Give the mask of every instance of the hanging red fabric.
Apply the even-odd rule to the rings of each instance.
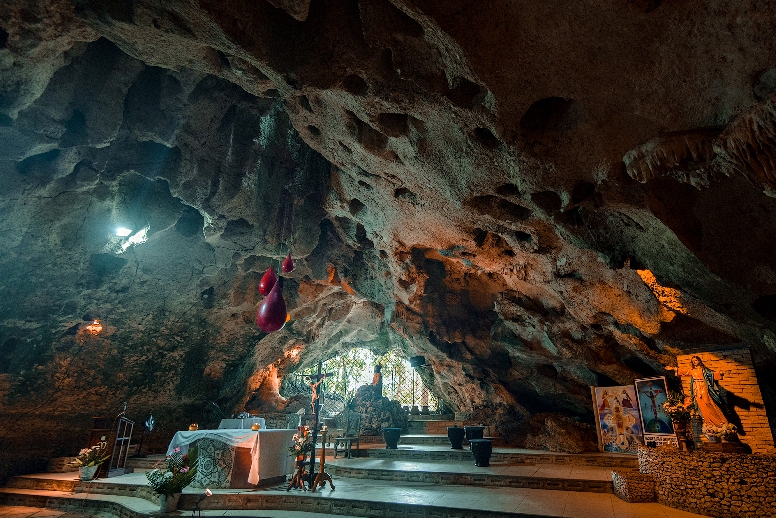
[[[294,267],[294,263],[291,256],[290,251],[287,256],[283,262],[282,263],[281,267],[282,271],[286,273],[290,273],[293,271]]]
[[[267,296],[271,291],[277,281],[277,277],[272,266],[270,265],[261,279],[258,288],[259,292],[263,295]]]
[[[277,280],[269,293],[259,306],[256,318],[256,322],[260,329],[265,332],[270,333],[280,330],[285,324],[287,320],[287,314],[286,305],[282,293],[282,288],[283,280],[282,277]]]

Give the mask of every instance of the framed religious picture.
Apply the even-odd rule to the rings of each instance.
[[[667,443],[671,443],[678,446],[677,438],[674,433],[671,420],[664,410],[663,405],[667,399],[667,388],[665,376],[650,378],[638,379],[634,381],[640,414],[644,440],[647,445],[651,444],[657,446]]]
[[[616,386],[612,387],[591,387],[596,418],[596,428],[598,435],[600,452],[637,453],[637,446],[643,443],[641,421],[634,386]]]

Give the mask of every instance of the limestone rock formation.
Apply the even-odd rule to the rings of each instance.
[[[776,416],[775,120],[776,27],[770,9],[753,4],[634,1],[566,3],[441,0],[270,0],[126,2],[4,0],[0,5],[0,426],[0,467],[22,456],[29,471],[53,456],[77,452],[94,415],[116,415],[125,403],[138,421],[153,411],[159,425],[150,447],[192,421],[216,423],[219,409],[290,410],[279,389],[283,377],[356,346],[427,358],[424,380],[447,408],[493,422],[506,437],[525,442],[531,417],[552,412],[551,423],[593,422],[589,385],[627,384],[639,377],[665,374],[663,367],[681,352],[744,344],[751,348],[771,420]],[[283,284],[290,319],[280,331],[267,335],[256,328],[257,284],[269,265],[279,268],[289,251],[296,265]],[[533,432],[532,446],[560,447],[549,438]],[[96,336],[85,329],[96,318],[104,328]]]

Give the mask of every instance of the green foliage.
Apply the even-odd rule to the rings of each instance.
[[[190,484],[194,477],[196,472],[197,448],[191,448],[188,454],[182,454],[177,447],[171,455],[167,455],[164,461],[165,469],[156,468],[146,473],[148,483],[156,493],[167,495],[171,495],[175,493],[179,493]]]
[[[85,448],[81,450],[75,460],[76,463],[83,467],[88,467],[97,466],[109,458],[106,447],[100,445],[96,445],[90,448]]]

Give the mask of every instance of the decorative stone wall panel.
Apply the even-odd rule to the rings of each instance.
[[[723,518],[758,518],[776,515],[776,455],[693,452],[682,452],[669,448],[650,448],[640,447],[638,452],[639,470],[642,474],[649,474],[654,477],[656,494],[658,503],[671,507],[709,516]]]

